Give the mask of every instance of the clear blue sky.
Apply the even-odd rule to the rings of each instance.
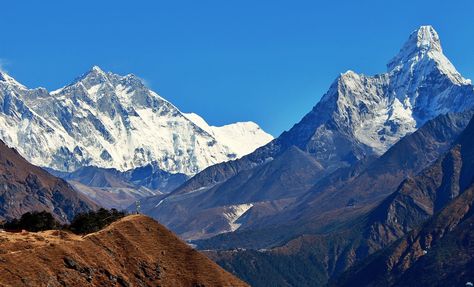
[[[211,124],[219,125],[242,120],[253,120],[275,136],[288,129],[314,106],[338,74],[349,69],[366,74],[385,72],[385,65],[399,50],[411,31],[424,24],[432,24],[440,35],[445,53],[465,77],[474,79],[474,1],[439,0],[421,1],[342,1],[259,1],[255,0],[223,1],[192,0],[186,1],[46,1],[3,1],[1,5],[1,29],[0,60],[3,68],[19,81],[30,87],[42,86],[52,90],[63,86],[95,65],[120,74],[133,73],[143,78],[151,88],[186,112],[192,111],[201,115]]]

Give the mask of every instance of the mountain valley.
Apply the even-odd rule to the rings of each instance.
[[[371,76],[349,71],[340,74],[310,111],[287,131],[274,138],[253,122],[239,122],[221,126],[210,125],[200,116],[192,112],[185,113],[146,86],[143,80],[132,74],[121,76],[95,66],[66,86],[51,92],[43,88],[28,88],[0,70],[0,218],[4,225],[28,212],[47,211],[58,222],[56,230],[33,232],[14,230],[0,233],[0,285],[29,286],[214,286],[472,286],[474,259],[474,85],[459,73],[444,53],[438,33],[432,26],[421,26],[411,33],[397,54],[389,61],[385,72]],[[96,232],[78,235],[67,229],[75,219],[83,220],[102,207],[126,216]]]

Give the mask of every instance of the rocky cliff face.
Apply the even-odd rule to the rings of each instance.
[[[474,172],[472,168],[472,163],[474,159],[474,120],[473,119],[455,143],[453,148],[416,176],[408,178],[402,182],[397,191],[384,201],[371,215],[375,222],[366,236],[375,243],[383,246],[409,232],[440,211],[454,199],[456,198],[474,183]]]
[[[472,185],[425,223],[415,228],[395,243],[370,257],[341,276],[330,285],[337,286],[444,286],[448,285],[463,286],[472,281],[474,274],[472,267],[474,260],[474,234],[473,230],[474,220],[472,207],[474,202],[474,190]]]

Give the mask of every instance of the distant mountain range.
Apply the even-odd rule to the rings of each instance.
[[[210,256],[227,269],[238,275],[254,286],[317,286],[325,284],[376,251],[386,247],[430,218],[460,193],[443,194],[434,206],[409,217],[406,204],[387,209],[386,202],[400,192],[399,187],[408,178],[415,177],[439,159],[457,143],[473,114],[474,100],[474,88],[469,80],[464,79],[444,55],[437,32],[430,26],[423,26],[412,33],[398,54],[388,64],[386,73],[370,77],[350,71],[340,75],[320,101],[299,123],[276,139],[247,156],[206,168],[169,194],[152,196],[141,201],[144,211],[201,248],[207,250]],[[382,223],[386,217],[399,216],[397,225]],[[260,275],[263,269],[267,275],[264,279]],[[405,192],[410,192],[418,185],[414,185]],[[419,205],[409,209],[420,210]]]
[[[4,189],[0,194],[0,218],[12,218],[31,210],[48,210],[65,223],[76,214],[102,206],[136,211],[134,202],[138,200],[141,211],[153,217],[204,252],[221,266],[253,286],[460,286],[473,281],[474,239],[472,230],[474,169],[474,86],[460,75],[443,53],[438,33],[430,26],[421,26],[410,35],[398,54],[387,64],[387,72],[372,77],[350,71],[340,74],[314,108],[288,131],[273,139],[253,123],[238,123],[220,127],[210,126],[196,114],[184,113],[149,89],[134,75],[121,76],[105,72],[96,67],[67,86],[51,93],[41,88],[29,90],[4,73],[0,73],[0,137],[20,152],[0,144],[0,166]],[[239,282],[211,266],[212,272],[233,282]],[[141,222],[135,222],[130,228],[145,235]],[[20,154],[33,163],[44,167],[48,172],[27,162]]]
[[[164,171],[157,167],[156,162],[145,166],[126,171],[122,171],[112,168],[101,168],[93,166],[88,166],[82,167],[72,172],[62,172],[47,168],[45,169],[50,173],[67,181],[78,191],[85,195],[99,205],[108,208],[115,208],[120,210],[124,210],[136,201],[147,196],[158,195],[170,192],[179,186],[187,180],[189,176],[179,173],[171,173]]]
[[[381,155],[402,138],[412,133],[436,116],[451,112],[462,112],[474,106],[474,89],[469,80],[464,79],[443,54],[438,34],[431,26],[422,26],[411,35],[398,54],[389,63],[387,73],[370,77],[349,71],[339,76],[321,100],[299,123],[276,139],[243,158],[212,166],[199,173],[171,194],[147,198],[144,203],[147,212],[186,238],[191,239],[203,238],[229,231],[229,222],[239,220],[234,217],[226,220],[228,211],[239,206],[254,206],[248,213],[258,213],[279,212],[282,202],[289,203],[332,172]],[[220,226],[207,224],[207,216],[223,218]],[[286,183],[277,184],[283,190],[271,192],[269,186],[278,181]],[[276,170],[281,173],[286,164],[285,178],[264,170]],[[305,162],[312,162],[312,168],[305,168]],[[192,228],[199,233],[193,234]],[[268,203],[278,201],[276,205]],[[301,178],[302,173],[308,178]],[[302,168],[305,172],[297,171]]]
[[[91,70],[63,88],[49,93],[45,88],[29,89],[5,73],[0,71],[0,137],[29,161],[70,182],[72,186],[101,206],[124,209],[139,198],[166,193],[174,189],[196,173],[210,165],[241,157],[272,140],[272,136],[266,133],[254,122],[241,122],[218,127],[208,125],[201,117],[193,113],[183,113],[170,103],[146,87],[139,78],[131,74],[123,76],[103,71],[95,65]]]
[[[61,171],[73,171],[84,166],[96,166],[102,168],[113,168],[123,171],[152,164],[167,172],[192,175],[211,165],[240,157],[273,139],[253,122],[242,122],[219,127],[209,126],[199,115],[182,113],[173,105],[145,86],[139,78],[131,74],[123,76],[103,71],[95,65],[91,70],[78,78],[72,83],[58,90],[50,92],[43,88],[29,89],[5,73],[0,71],[0,138],[8,145],[16,148],[31,163]]]

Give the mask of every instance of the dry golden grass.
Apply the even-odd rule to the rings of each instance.
[[[193,249],[151,218],[139,215],[130,215],[112,224],[103,230],[86,236],[80,236],[62,231],[49,231],[34,233],[27,232],[19,233],[0,233],[0,286],[7,286],[248,286],[221,268],[205,256]]]

